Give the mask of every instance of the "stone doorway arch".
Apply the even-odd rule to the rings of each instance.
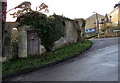
[[[11,48],[10,46],[12,58],[18,58],[18,35],[19,33],[18,28],[14,27],[13,29],[12,27],[11,34]]]
[[[13,57],[17,57],[18,55],[18,34],[19,30],[18,30],[16,22],[7,22],[6,25],[5,29],[4,27],[4,30],[3,34],[4,32],[3,41],[3,57],[2,55],[3,59],[3,62],[13,58]],[[14,39],[13,37],[14,35]],[[15,51],[16,49],[16,53]]]

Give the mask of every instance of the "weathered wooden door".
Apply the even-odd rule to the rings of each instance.
[[[28,41],[27,46],[28,44],[27,48],[28,46],[27,50],[28,48],[28,55],[32,55],[39,54],[39,39],[37,33],[38,32],[32,31],[28,31],[27,33],[28,37]]]

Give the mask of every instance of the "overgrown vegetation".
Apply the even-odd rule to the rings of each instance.
[[[86,22],[86,20],[82,18],[80,20],[83,22],[82,27],[85,28]]]
[[[77,26],[77,30],[78,36],[77,41],[82,42],[84,41],[85,37],[85,27],[86,23],[85,19],[81,18],[77,19],[75,19],[75,21],[78,27]],[[81,25],[80,25],[81,22],[83,24]],[[79,22],[80,22],[80,23],[79,23]]]
[[[62,16],[57,15],[55,14],[51,16],[47,17],[46,15],[36,11],[30,11],[32,12],[28,12],[24,14],[22,14],[22,15],[18,17],[17,22],[19,22],[21,26],[22,25],[26,25],[33,26],[34,30],[36,30],[38,34],[38,36],[39,36],[41,40],[41,44],[45,46],[46,50],[49,51],[52,49],[53,45],[53,43],[59,39],[60,37],[64,36],[64,25],[63,23],[65,18]]]
[[[100,35],[101,39],[102,38],[115,37],[119,37],[119,35],[120,25],[117,26],[105,27],[101,29],[101,30],[103,34]],[[115,33],[115,31],[116,31],[116,32]]]
[[[35,11],[31,9],[31,5],[33,4],[29,3],[31,2],[25,1],[23,2],[17,6],[9,10],[8,12],[14,9],[20,9],[15,12],[11,14],[9,14],[13,16],[13,18],[17,17],[17,22],[21,23],[19,24],[21,25],[25,25],[32,26],[37,33],[41,40],[41,44],[43,44],[47,51],[50,51],[52,47],[54,42],[58,40],[60,37],[64,36],[64,29],[63,31],[64,26],[63,21],[64,21],[64,17],[62,16],[57,15],[55,14],[51,16],[47,17],[45,14],[38,12],[44,10],[44,12],[48,13],[49,12],[48,7],[48,5],[44,4],[46,3],[43,3],[38,6],[36,6],[36,10]]]
[[[23,59],[10,60],[8,63],[4,63],[2,66],[2,71],[3,75],[6,75],[11,73],[20,71],[25,69],[29,69],[41,66],[55,61],[60,61],[58,60],[64,59],[73,55],[75,55],[75,54],[80,52],[84,50],[93,44],[92,43],[90,40],[84,40],[84,42],[82,43],[79,42],[72,45],[67,46],[63,48],[56,50],[50,52],[39,56],[40,57],[35,57]]]
[[[103,32],[104,32],[108,29],[114,30],[119,29],[120,29],[120,25],[117,26],[105,27],[100,30]]]

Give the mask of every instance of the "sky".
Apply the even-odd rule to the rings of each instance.
[[[114,9],[114,5],[120,1],[120,0],[7,0],[7,10],[11,9],[20,4],[21,2],[28,1],[32,3],[32,8],[34,11],[37,5],[38,7],[41,3],[45,2],[44,3],[48,5],[49,13],[48,15],[52,15],[54,13],[59,15],[63,15],[64,16],[72,19],[77,18],[82,18],[86,19],[87,18],[93,14],[95,14],[92,12],[97,12],[99,14],[103,15],[108,14]],[[9,15],[9,13],[12,13],[16,10],[14,10],[10,11],[7,15],[7,21],[12,21],[12,22],[16,20],[17,19],[13,19],[12,16]]]

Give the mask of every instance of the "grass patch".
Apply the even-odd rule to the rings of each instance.
[[[67,46],[63,48],[59,49],[53,51],[42,55],[38,57],[32,57],[34,58],[28,57],[30,58],[22,59],[10,60],[9,62],[5,63],[2,64],[2,71],[3,75],[5,75],[19,71],[26,69],[37,67],[42,66],[49,63],[56,61],[58,61],[65,58],[69,57],[86,49],[88,47],[92,45],[92,42],[90,40],[86,40],[82,43],[77,43]]]

